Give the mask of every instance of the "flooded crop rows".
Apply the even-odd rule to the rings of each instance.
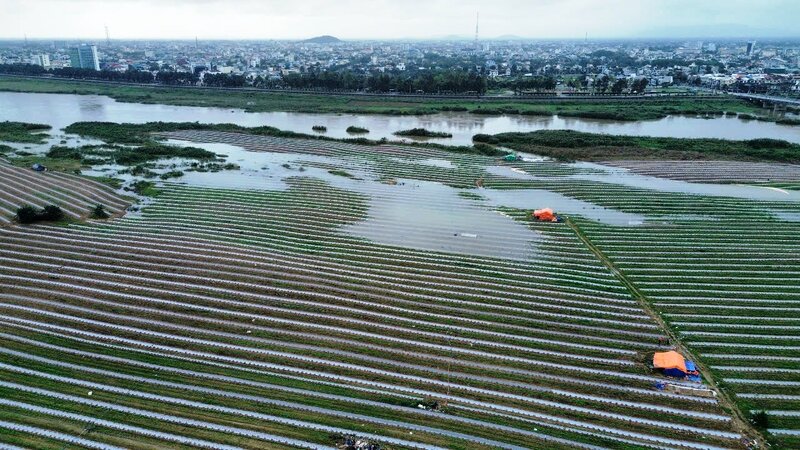
[[[131,203],[106,186],[88,179],[55,172],[38,173],[28,168],[17,167],[0,160],[0,223],[9,223],[15,216],[18,208],[27,205],[42,208],[48,205],[55,205],[60,207],[68,217],[75,218],[87,217],[96,205],[103,205],[109,214],[122,214]]]
[[[23,410],[51,419],[65,413],[100,418],[99,410],[128,412],[106,419],[145,439],[156,439],[139,429],[209,440],[221,446],[251,446],[289,435],[299,447],[332,445],[331,436],[354,435],[397,447],[593,448],[629,443],[646,446],[674,445],[685,448],[727,447],[738,438],[725,412],[711,399],[661,392],[650,387],[658,379],[641,366],[640,356],[658,348],[660,331],[624,288],[565,224],[527,222],[522,210],[505,208],[502,215],[473,201],[406,178],[386,184],[335,176],[312,166],[282,180],[286,188],[274,190],[234,189],[164,184],[158,197],[139,216],[60,227],[1,228],[0,373],[6,381],[0,388],[18,422],[26,427]],[[465,206],[513,224],[497,225],[479,215],[471,223],[487,227],[474,233],[510,250],[525,248],[531,253],[498,255],[478,237],[449,235],[478,242],[467,251],[425,248],[445,240],[434,235],[451,225],[419,220],[420,235],[406,234],[396,242],[375,242],[352,228],[367,222],[383,236],[403,233],[391,216],[371,213],[386,196],[405,215]],[[117,435],[95,431],[84,438],[110,445],[125,444]],[[355,176],[371,174],[368,165],[350,161]],[[26,252],[31,239],[36,239],[38,252]],[[166,411],[168,417],[156,417],[154,411]],[[168,423],[182,424],[179,434]]]
[[[792,164],[766,163],[727,161],[659,161],[637,160],[618,160],[605,162],[602,164],[629,169],[635,173],[647,176],[652,176],[684,181],[711,183],[757,183],[780,182],[797,182],[800,178],[800,165]]]

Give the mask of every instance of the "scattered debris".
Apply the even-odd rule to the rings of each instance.
[[[345,450],[380,450],[381,448],[380,444],[371,441],[365,438],[361,438],[353,435],[347,435],[349,436],[344,436],[342,444],[337,447]]]

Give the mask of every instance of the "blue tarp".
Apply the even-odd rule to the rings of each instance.
[[[663,374],[667,376],[679,378],[682,378],[688,375],[681,370],[677,368],[673,368],[671,369],[663,369]]]

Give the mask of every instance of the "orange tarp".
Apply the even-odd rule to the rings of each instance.
[[[658,352],[654,354],[653,361],[654,368],[663,369],[678,369],[684,372],[687,372],[687,370],[684,357],[677,352],[673,351],[669,351],[667,352]]]
[[[551,208],[546,208],[540,209],[534,211],[533,215],[537,220],[546,221],[555,221],[557,220],[556,216]]]

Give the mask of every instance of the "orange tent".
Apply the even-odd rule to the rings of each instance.
[[[542,221],[550,221],[554,222],[558,220],[556,216],[551,208],[545,208],[543,209],[539,209],[534,211],[533,215],[535,219]]]
[[[655,352],[653,359],[653,367],[659,369],[677,369],[686,374],[687,370],[684,357],[676,351],[668,351],[666,352]]]

